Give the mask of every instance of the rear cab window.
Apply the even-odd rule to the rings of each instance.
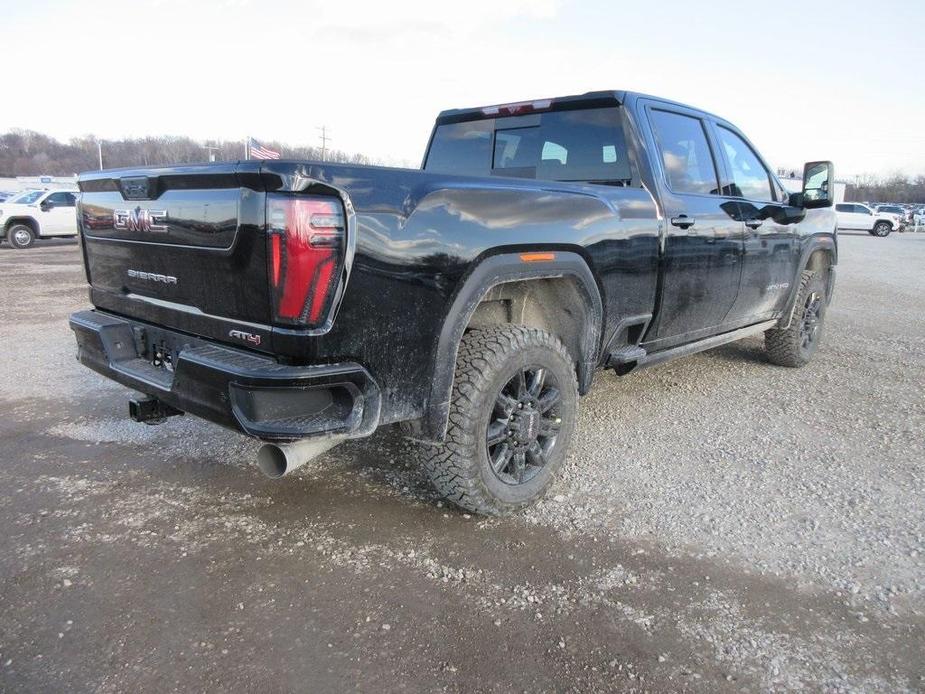
[[[620,107],[605,107],[536,113],[525,115],[441,124],[436,128],[424,167],[428,172],[481,176],[501,176],[622,186],[640,185],[627,144]]]

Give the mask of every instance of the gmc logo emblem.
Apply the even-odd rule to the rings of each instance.
[[[113,210],[113,227],[118,230],[123,230],[135,232],[167,232],[167,212],[163,210],[149,210],[138,207],[133,210]]]

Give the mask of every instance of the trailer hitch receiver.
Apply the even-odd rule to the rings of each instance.
[[[183,415],[183,412],[153,397],[145,397],[141,398],[134,398],[129,401],[129,412],[130,418],[134,421],[152,425],[164,423],[169,416]]]

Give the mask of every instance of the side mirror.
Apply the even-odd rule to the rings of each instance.
[[[828,161],[807,162],[804,167],[802,197],[802,207],[808,209],[830,207],[834,204],[834,164]]]
[[[47,211],[53,208],[54,207],[54,203],[47,201],[43,201],[40,205],[40,209],[43,211]]]

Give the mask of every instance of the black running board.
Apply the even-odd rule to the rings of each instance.
[[[632,362],[626,362],[619,358],[609,360],[609,364],[615,367],[621,376],[635,369],[650,367],[667,361],[701,352],[763,332],[777,325],[778,321],[775,319],[716,335],[686,344],[652,353],[647,353],[641,348],[637,348],[641,354]]]

